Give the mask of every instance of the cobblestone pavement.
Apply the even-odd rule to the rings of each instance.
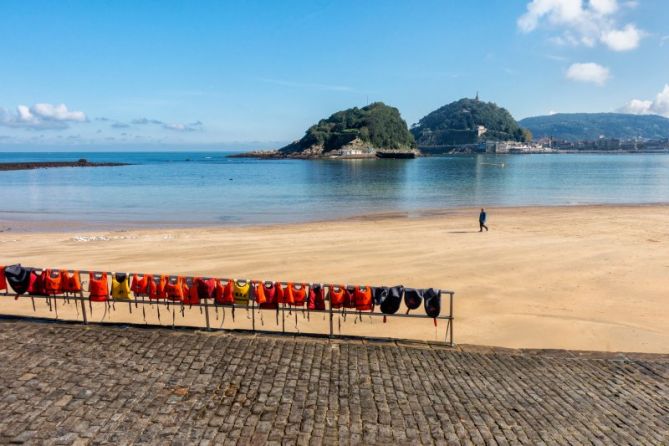
[[[669,355],[578,354],[564,351],[524,351],[462,347],[455,349],[434,345],[351,340],[330,341],[322,338],[198,332],[183,330],[110,327],[9,320],[0,320],[0,443],[71,444],[194,444],[513,444],[669,444]]]

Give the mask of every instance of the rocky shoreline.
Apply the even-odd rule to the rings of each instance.
[[[0,171],[6,171],[27,170],[49,168],[76,167],[114,167],[131,165],[128,163],[106,162],[90,162],[84,158],[76,161],[32,162],[16,162],[0,163]]]

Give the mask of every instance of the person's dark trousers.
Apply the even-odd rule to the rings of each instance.
[[[488,228],[483,221],[478,222],[480,223],[480,231],[478,232],[482,232],[485,227],[486,232],[487,230],[488,232]]]

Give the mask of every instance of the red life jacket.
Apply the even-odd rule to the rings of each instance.
[[[29,285],[27,290],[27,294],[36,295],[45,295],[44,284],[44,271],[41,271],[38,275],[37,270],[32,270],[30,273]]]
[[[149,299],[156,300],[165,298],[164,289],[167,278],[166,276],[150,275],[152,276],[148,276],[148,289]]]
[[[149,276],[144,274],[134,274],[132,279],[131,290],[135,296],[144,295],[148,295]]]
[[[193,278],[192,284],[189,289],[189,298],[187,303],[193,305],[198,305],[201,300],[213,298],[215,293],[216,287],[216,279],[204,279],[199,277]]]
[[[359,286],[354,289],[355,305],[356,309],[360,311],[371,311],[373,308],[372,296],[372,292],[370,287],[359,287]]]
[[[182,276],[171,276],[166,280],[164,288],[164,292],[167,298],[171,300],[177,301],[181,301],[184,297],[184,280]]]
[[[328,292],[331,307],[336,309],[341,308],[344,304],[345,294],[345,290],[343,286],[334,285],[329,287],[329,294]]]
[[[7,284],[5,274],[5,268],[4,266],[0,266],[0,290],[8,291],[7,290]]]
[[[46,269],[43,273],[44,281],[44,290],[45,294],[50,295],[56,295],[62,293],[62,277],[60,271]]]
[[[89,271],[89,300],[97,302],[103,302],[108,300],[109,290],[107,276],[107,272],[100,273],[100,277],[96,277],[95,273]]]
[[[265,301],[263,302],[258,302],[261,309],[278,309],[278,301],[277,297],[278,293],[277,286],[281,293],[280,284],[276,284],[270,281],[266,281],[258,285],[258,293],[262,293],[264,297]]]
[[[219,281],[217,281],[216,291],[214,298],[215,298],[215,302],[221,305],[230,305],[234,304],[234,284],[232,280],[230,280],[224,285]]]
[[[344,293],[344,301],[343,306],[346,308],[354,308],[356,307],[355,298],[355,287],[350,285],[345,288]]]
[[[293,305],[292,295],[288,291],[288,287],[284,288],[280,282],[276,282],[275,284],[277,300],[277,303]]]
[[[325,297],[324,288],[319,284],[312,284],[310,287],[309,295],[308,310],[325,310]]]
[[[300,284],[288,283],[285,291],[288,297],[287,296],[286,302],[294,306],[304,306],[306,300],[307,292],[307,286],[304,284]]]

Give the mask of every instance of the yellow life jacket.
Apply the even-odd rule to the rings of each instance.
[[[240,281],[234,281],[233,286],[233,291],[234,301],[235,305],[248,305],[250,293],[250,282],[246,281],[238,280]]]
[[[116,300],[132,300],[129,277],[126,273],[115,273],[112,277],[111,294],[112,298]]]

